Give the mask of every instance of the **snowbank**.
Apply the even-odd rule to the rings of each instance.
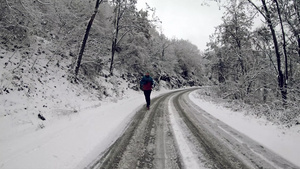
[[[211,102],[205,101],[204,99],[200,99],[199,95],[195,92],[193,92],[188,96],[192,101],[204,110],[225,123],[256,141],[262,145],[270,149],[284,158],[295,164],[300,167],[299,155],[300,149],[300,126],[294,126],[290,128],[286,128],[276,125],[272,124],[266,120],[262,119],[257,119],[256,117],[248,115],[246,117],[244,112],[233,111]]]

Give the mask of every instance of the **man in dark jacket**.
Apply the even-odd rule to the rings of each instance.
[[[150,106],[150,97],[152,89],[153,84],[154,86],[154,82],[152,78],[152,76],[151,78],[148,71],[143,77],[140,82],[140,87],[142,91],[143,89],[147,105],[147,109],[149,110]]]

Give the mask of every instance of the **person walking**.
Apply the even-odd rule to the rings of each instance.
[[[143,89],[146,102],[147,108],[149,111],[150,107],[150,97],[152,89],[152,87],[154,84],[154,82],[152,78],[149,74],[149,72],[146,72],[144,76],[143,77],[140,82],[140,87],[142,91]]]

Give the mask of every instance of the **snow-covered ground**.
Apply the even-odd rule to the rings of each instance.
[[[75,113],[55,119],[47,123],[43,129],[39,128],[35,129],[31,128],[26,125],[15,124],[9,115],[0,118],[0,168],[28,168],[32,169],[37,168],[82,168],[88,164],[98,155],[111,145],[114,140],[119,137],[122,132],[135,112],[144,105],[144,97],[142,92],[129,91],[123,100],[115,101],[102,101],[96,104],[102,106],[94,106],[87,105],[85,109]],[[159,92],[153,92],[153,97],[165,92],[161,91]],[[18,118],[22,119],[20,114]]]
[[[204,110],[225,123],[230,126],[251,138],[284,158],[298,166],[300,169],[299,151],[300,153],[300,127],[299,125],[289,128],[285,128],[281,126],[275,125],[262,118],[259,119],[253,116],[249,115],[245,116],[246,112],[233,111],[229,109],[213,103],[202,99],[195,92],[190,94],[190,99],[200,107]]]
[[[43,129],[30,130],[24,125],[18,125],[11,123],[10,116],[1,117],[0,122],[0,168],[60,168],[82,168],[88,164],[95,157],[105,150],[122,132],[135,112],[144,105],[144,98],[143,93],[130,91],[124,99],[115,102],[107,101],[98,102],[102,106],[94,107],[91,106],[74,114],[68,116],[64,116],[54,121],[49,122]],[[258,119],[251,116],[245,116],[240,112],[234,112],[212,103],[199,99],[195,92],[190,95],[190,99],[202,108],[214,116],[257,141],[300,167],[299,157],[300,147],[300,127],[298,126],[289,129],[283,128],[273,125],[262,119]],[[167,91],[154,92],[153,97],[163,93]],[[24,126],[23,130],[21,126]]]

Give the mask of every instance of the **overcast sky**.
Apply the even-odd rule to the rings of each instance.
[[[146,7],[145,3],[149,4],[150,7],[156,8],[156,16],[158,16],[162,22],[162,26],[163,32],[168,38],[173,38],[189,40],[193,44],[197,45],[200,50],[206,49],[206,44],[209,40],[209,35],[213,34],[215,27],[221,24],[222,13],[219,9],[217,3],[213,2],[210,3],[209,6],[201,4],[205,1],[203,0],[139,0],[137,5],[138,9],[144,8]]]

